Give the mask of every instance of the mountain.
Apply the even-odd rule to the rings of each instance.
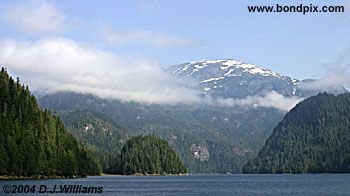
[[[0,74],[0,158],[0,175],[13,176],[21,176],[35,178],[44,177],[83,175],[96,175],[101,173],[100,167],[96,159],[88,149],[82,145],[70,134],[66,130],[63,124],[59,118],[52,115],[50,111],[40,109],[35,98],[30,92],[28,88],[21,84],[18,78],[16,82],[9,76],[6,70],[2,68]]]
[[[167,72],[178,78],[186,83],[190,86],[200,90],[205,94],[209,94],[215,97],[228,98],[237,98],[241,99],[250,96],[262,96],[269,92],[274,91],[286,97],[296,96],[301,97],[309,97],[325,90],[331,93],[337,94],[347,92],[343,87],[335,87],[331,89],[325,89],[307,90],[303,88],[305,84],[314,80],[305,80],[301,81],[272,71],[255,65],[244,63],[244,62],[232,59],[224,59],[222,60],[212,60],[193,62],[172,66],[166,69]]]
[[[318,173],[325,172],[329,173],[338,172],[350,172],[350,93],[335,96],[330,94],[321,94],[307,99],[300,103],[287,114],[274,130],[272,135],[268,139],[256,158],[251,161],[244,166],[243,172],[248,173]]]
[[[133,102],[125,102],[118,100],[104,99],[88,94],[83,94],[71,92],[61,92],[44,96],[40,100],[41,105],[56,112],[60,115],[71,132],[83,142],[90,133],[84,134],[82,125],[79,129],[81,134],[76,134],[76,129],[70,125],[75,123],[68,120],[82,111],[92,111],[96,115],[108,117],[108,123],[104,121],[104,123],[116,125],[124,128],[126,133],[131,136],[149,134],[153,134],[167,140],[180,156],[190,173],[240,173],[244,164],[256,154],[270,135],[273,129],[282,118],[285,112],[271,107],[261,107],[256,103],[231,106],[205,105],[188,105],[184,104],[172,105],[144,104]],[[292,97],[302,98],[316,94],[322,90],[305,90],[302,85],[309,84],[313,80],[297,80],[254,65],[244,63],[236,60],[227,59],[225,60],[212,60],[188,63],[166,67],[165,71],[176,80],[182,81],[184,85],[201,91],[203,96],[208,95],[218,98],[244,99],[248,97],[265,96],[268,92],[276,92],[288,98]],[[111,142],[122,140],[127,136],[117,135],[113,140],[100,138],[105,142],[104,146],[117,146],[113,149],[119,149],[121,143]],[[334,93],[346,92],[345,88],[330,89]],[[96,148],[102,144],[95,145],[92,139],[85,143]]]
[[[125,128],[125,132],[131,136],[149,134],[153,134],[167,140],[180,156],[190,173],[240,173],[243,165],[248,159],[252,158],[270,134],[272,129],[282,118],[283,112],[273,108],[264,108],[256,107],[252,109],[244,107],[223,107],[209,106],[201,107],[194,105],[158,105],[154,104],[148,105],[132,102],[124,102],[116,100],[104,99],[88,94],[82,94],[70,92],[61,92],[54,94],[46,95],[40,99],[40,104],[44,107],[53,110],[57,115],[62,116],[62,120],[67,126],[68,130],[78,137],[83,142],[89,133],[84,136],[84,131],[85,123],[79,123],[80,120],[75,120],[75,116],[84,111],[92,111],[99,116],[108,117],[108,124],[116,126],[117,125]],[[114,139],[104,139],[105,142],[103,146],[109,146],[116,145],[115,149],[119,148],[120,144],[114,142],[126,137],[113,134]],[[74,134],[77,130],[73,124],[80,124],[79,129],[81,134]],[[93,142],[88,142],[95,148]],[[106,122],[101,121],[103,125]]]

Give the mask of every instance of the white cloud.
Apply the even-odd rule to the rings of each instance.
[[[174,47],[189,47],[201,45],[200,41],[194,39],[165,34],[164,33],[149,31],[140,30],[127,32],[114,29],[110,28],[105,28],[99,32],[106,41],[111,44],[141,44],[145,45],[159,48]]]
[[[263,96],[249,96],[243,99],[233,99],[229,98],[223,99],[217,99],[215,102],[223,106],[252,106],[267,107],[271,107],[286,111],[288,111],[292,108],[303,99],[295,96],[291,97],[286,97],[274,91],[272,91]]]
[[[124,59],[108,52],[82,46],[82,44],[68,39],[60,38],[51,38],[37,41],[38,42],[19,42],[11,40],[3,41],[0,46],[0,63],[7,66],[9,70],[15,73],[34,89],[48,89],[52,91],[68,90],[86,93],[92,93],[103,97],[137,101],[149,103],[162,103],[199,102],[200,98],[197,94],[197,91],[183,87],[177,82],[170,79],[161,69],[158,65],[147,60],[134,60]]]
[[[309,83],[306,83],[301,86],[301,88],[309,90],[321,90],[326,91],[339,88],[340,87],[350,87],[350,73],[332,73],[334,74],[330,74],[323,78],[319,80],[316,80]]]
[[[336,61],[331,63],[328,63],[324,65],[327,73],[325,77],[321,78],[320,80],[316,80],[312,82],[304,84],[300,87],[302,88],[310,90],[320,90],[318,89],[325,90],[325,91],[335,89],[341,87],[349,88],[350,86],[350,49],[348,49],[340,55]]]
[[[5,40],[0,43],[0,64],[6,65],[9,71],[20,77],[22,81],[30,86],[32,90],[47,90],[52,92],[59,91],[70,91],[86,93],[91,93],[104,98],[114,98],[126,101],[136,101],[146,103],[171,104],[183,103],[186,104],[201,104],[225,106],[249,106],[256,105],[262,107],[273,107],[282,110],[289,110],[302,99],[295,97],[287,98],[282,95],[275,92],[268,93],[264,96],[250,96],[244,99],[215,99],[208,96],[204,97],[200,96],[200,92],[186,87],[177,80],[173,79],[163,71],[158,64],[145,59],[137,60],[126,59],[109,52],[87,47],[80,43],[69,39],[61,38],[47,38],[34,42],[20,42],[13,40]]]
[[[2,19],[6,22],[25,32],[34,33],[41,33],[60,32],[64,27],[65,19],[64,15],[54,3],[50,1],[40,0],[33,1],[29,1],[25,3],[20,4],[16,4],[4,7],[4,12],[2,15]]]

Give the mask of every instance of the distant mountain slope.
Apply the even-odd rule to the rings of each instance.
[[[69,132],[73,134],[79,141],[88,146],[99,159],[103,167],[104,171],[108,170],[114,163],[115,165],[116,158],[120,152],[121,148],[128,138],[126,130],[117,124],[102,113],[97,112],[88,110],[78,110],[73,112],[65,112],[60,115],[61,118]]]
[[[208,106],[203,107],[184,105],[168,106],[170,105],[147,105],[130,102],[124,102],[99,98],[92,95],[87,95],[75,93],[62,92],[54,94],[47,95],[40,99],[40,103],[43,107],[51,109],[57,112],[62,118],[71,132],[71,123],[66,120],[70,118],[74,121],[76,115],[82,111],[93,111],[106,116],[115,123],[126,128],[129,135],[148,134],[152,133],[165,139],[172,145],[184,161],[187,168],[193,173],[239,173],[244,163],[256,153],[266,139],[271,133],[272,128],[281,120],[283,114],[281,111],[271,108],[258,108],[251,109],[243,107],[234,107],[236,108]],[[81,130],[81,134],[77,136],[84,140]],[[80,130],[84,128],[80,126]],[[78,116],[84,116],[84,114]]]
[[[274,91],[288,97],[292,96],[307,97],[314,95],[325,90],[326,89],[307,90],[302,88],[305,83],[310,82],[310,80],[301,81],[280,74],[267,69],[262,68],[256,65],[248,64],[237,60],[229,59],[224,59],[222,60],[211,60],[186,63],[169,67],[166,71],[181,79],[186,81],[193,87],[201,90],[206,94],[211,94],[212,96],[226,98],[245,98],[248,96],[262,96],[269,92]],[[332,89],[327,89],[328,92],[337,94],[347,92],[343,87],[336,87]]]
[[[248,96],[255,97],[261,97],[272,91],[296,100],[322,92],[322,89],[311,91],[304,90],[301,86],[311,81],[309,80],[300,81],[257,66],[230,59],[195,62],[172,66],[164,69],[170,76],[182,81],[187,86],[200,90],[203,95],[209,95],[215,98],[222,98],[239,99],[237,103],[234,107],[220,105],[206,105],[196,104],[190,105],[182,104],[174,105],[142,104],[134,102],[124,102],[116,100],[103,99],[90,95],[64,92],[43,96],[39,102],[45,107],[58,112],[62,116],[67,116],[67,119],[76,112],[87,110],[102,114],[115,123],[126,128],[129,135],[133,135],[153,133],[158,136],[167,139],[184,161],[191,173],[236,173],[241,172],[242,167],[251,156],[255,155],[266,140],[271,134],[273,129],[282,118],[285,111],[270,107],[260,107],[253,97],[253,101],[244,101]],[[341,88],[332,91],[336,93],[347,91]],[[275,99],[262,100],[269,103],[270,106],[276,103],[270,104]],[[283,104],[292,99],[282,99]]]
[[[100,167],[96,159],[87,148],[80,144],[71,134],[67,133],[63,124],[60,119],[54,116],[47,110],[43,110],[38,107],[36,99],[30,92],[28,88],[20,84],[19,79],[15,82],[3,67],[0,73],[0,155],[0,175],[33,177],[48,176],[46,177],[61,176],[84,175],[95,175],[100,173]]]
[[[272,135],[267,141],[255,159],[244,166],[243,172],[248,173],[298,173],[339,172],[350,172],[350,94],[343,94],[336,96],[328,94],[319,94],[319,95],[309,98],[300,103],[287,114],[274,130]]]

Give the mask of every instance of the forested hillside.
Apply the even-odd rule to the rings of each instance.
[[[150,174],[186,174],[186,169],[184,165],[173,149],[169,145],[166,140],[163,140],[153,135],[147,135],[145,136],[137,136],[132,138],[124,145],[120,156],[120,160],[115,167],[117,173],[126,174],[133,174],[137,173]]]
[[[244,166],[243,172],[248,173],[318,173],[325,172],[329,173],[338,172],[350,172],[350,94],[342,94],[337,96],[330,94],[319,94],[319,95],[309,98],[300,103],[287,114],[274,130],[272,136],[269,138],[256,158]]]
[[[75,140],[71,134],[67,133],[63,124],[60,119],[54,116],[47,110],[40,109],[34,96],[30,93],[29,89],[20,83],[19,79],[15,80],[9,76],[5,68],[2,68],[0,74],[0,171],[0,175],[23,176],[33,177],[44,176],[93,175],[100,174],[101,170],[97,160],[88,149]]]
[[[108,117],[101,113],[87,110],[77,111],[70,113],[65,113],[60,116],[62,120],[66,125],[67,130],[76,138],[82,143],[90,148],[95,155],[100,161],[102,165],[104,172],[108,172],[111,168],[110,167],[115,164],[117,158],[120,154],[120,152],[128,137],[126,130],[108,118]]]

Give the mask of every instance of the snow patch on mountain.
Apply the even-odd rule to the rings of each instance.
[[[247,105],[255,107],[274,107],[283,110],[289,109],[302,99],[319,93],[320,91],[314,91],[306,90],[301,86],[309,84],[308,80],[301,81],[272,71],[255,65],[232,59],[224,59],[220,60],[214,60],[198,61],[172,66],[166,70],[185,84],[184,85],[194,88],[200,92],[203,97],[211,99],[210,103],[217,99],[223,105],[231,106],[238,105]]]
[[[241,74],[231,74],[236,70],[240,70],[247,73],[253,74],[257,74],[263,76],[273,76],[277,77],[282,78],[283,76],[270,70],[261,68],[255,65],[251,64],[243,63],[244,62],[237,60],[229,59],[227,60],[214,60],[200,61],[184,64],[172,73],[175,74],[180,74],[185,71],[192,68],[192,69],[191,73],[187,74],[188,76],[192,75],[196,72],[200,71],[201,69],[206,68],[211,65],[219,65],[221,70],[229,70],[223,75],[226,76],[230,76],[228,77],[237,76],[241,76]]]
[[[201,83],[206,83],[207,82],[220,80],[226,78],[224,77],[219,77],[217,78],[211,78],[201,81]]]

